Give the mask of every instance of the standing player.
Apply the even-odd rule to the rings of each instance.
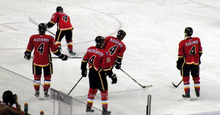
[[[112,62],[111,63],[112,68],[113,67],[115,63],[116,66],[115,67],[116,69],[120,69],[121,67],[123,56],[124,53],[126,49],[126,47],[124,43],[122,41],[126,35],[126,32],[122,30],[119,30],[117,34],[117,37],[116,38],[112,36],[110,36],[106,37],[105,42],[105,51],[106,49],[111,57]]]
[[[50,52],[52,51],[53,55],[54,54],[64,61],[68,59],[68,56],[67,56],[63,54],[59,51],[57,46],[55,45],[55,41],[53,37],[49,35],[45,35],[46,28],[46,24],[42,23],[41,22],[38,26],[38,28],[39,34],[33,35],[31,36],[26,50],[24,54],[24,58],[28,60],[30,60],[32,50],[34,49],[33,64],[34,83],[35,92],[35,96],[38,97],[39,97],[39,93],[41,78],[42,68],[44,71],[44,95],[45,97],[49,97],[48,92],[50,86],[51,80],[51,75],[53,72],[51,56]]]
[[[92,46],[87,49],[87,52],[83,58],[81,65],[82,75],[84,77],[88,76],[87,75],[87,63],[89,63],[89,84],[90,88],[89,89],[87,101],[87,105],[86,112],[92,112],[95,110],[91,109],[91,108],[93,104],[93,101],[97,92],[97,90],[100,90],[101,94],[101,99],[103,111],[102,110],[102,115],[110,115],[111,112],[107,110],[108,108],[108,86],[106,76],[107,74],[112,80],[112,84],[113,84],[117,83],[117,79],[116,74],[115,74],[112,72],[110,64],[111,64],[111,60],[107,52],[104,48],[104,41],[105,39],[101,36],[97,36],[95,40],[96,42],[96,46]]]
[[[47,27],[50,28],[56,24],[57,22],[57,30],[55,38],[56,42],[56,45],[58,45],[58,47],[61,51],[61,41],[64,36],[65,36],[67,44],[68,50],[70,55],[76,55],[75,51],[74,53],[73,51],[72,36],[72,32],[73,28],[70,21],[70,17],[66,14],[63,12],[63,8],[60,6],[59,5],[56,9],[56,11],[52,16],[51,20],[47,23]]]
[[[177,67],[180,71],[181,69],[181,76],[183,77],[184,87],[185,94],[182,95],[183,97],[190,98],[190,71],[193,78],[196,95],[198,98],[200,95],[200,83],[199,68],[199,64],[201,64],[200,58],[202,54],[202,48],[200,40],[198,37],[191,37],[191,36],[193,33],[193,29],[190,27],[186,27],[184,32],[185,34],[185,38],[187,39],[182,40],[179,44],[178,59],[177,63]]]

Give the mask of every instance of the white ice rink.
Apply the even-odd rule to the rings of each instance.
[[[145,110],[147,94],[152,95],[151,115],[220,115],[220,63],[220,31],[220,21],[219,17],[220,13],[220,0],[0,0],[0,67],[12,71],[10,72],[0,69],[0,100],[2,100],[1,94],[6,90],[9,89],[18,94],[19,102],[23,107],[24,102],[29,102],[29,112],[33,115],[38,115],[41,110],[45,111],[45,115],[52,115],[51,111],[46,110],[53,107],[52,101],[44,100],[36,100],[34,96],[34,89],[31,80],[33,80],[32,69],[32,60],[28,61],[23,58],[23,54],[26,48],[30,36],[38,33],[37,26],[33,24],[29,21],[29,17],[38,22],[48,23],[57,6],[62,6],[65,12],[70,16],[73,27],[74,25],[73,36],[73,41],[74,49],[79,55],[83,55],[88,47],[95,44],[94,38],[99,35],[106,36],[113,35],[114,37],[119,29],[125,30],[127,35],[123,41],[127,47],[122,64],[122,69],[125,71],[142,85],[154,85],[149,90],[142,88],[130,78],[120,70],[113,69],[118,77],[118,83],[114,85],[110,84],[111,80],[109,78],[109,110],[111,110],[113,115],[146,115]],[[201,59],[202,63],[200,67],[201,85],[201,96],[199,100],[193,100],[189,101],[185,100],[181,96],[184,92],[182,84],[177,88],[172,87],[172,81],[176,84],[182,79],[179,72],[176,68],[176,64],[178,49],[178,44],[184,37],[184,28],[190,25],[194,30],[193,36],[197,36],[201,39],[203,50],[203,54]],[[54,73],[52,77],[51,87],[67,94],[81,76],[81,72],[80,67],[81,63],[81,59],[70,59],[65,62],[58,59],[53,59],[53,63]],[[88,78],[83,78],[70,95],[79,100],[86,103],[88,88]],[[94,107],[101,109],[100,94],[95,97]],[[76,107],[81,106],[80,115],[89,115],[85,111],[85,105],[76,105]],[[62,44],[63,53],[67,53],[65,39],[63,39]],[[191,97],[195,97],[192,79],[191,82]],[[49,31],[56,32],[56,25]],[[19,74],[16,78],[12,72]],[[41,105],[47,106],[41,109]],[[97,115],[96,112],[91,115]]]

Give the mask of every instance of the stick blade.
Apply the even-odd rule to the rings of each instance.
[[[142,88],[149,88],[153,86],[154,85],[145,85],[147,86],[142,86]]]
[[[179,86],[175,85],[172,81],[173,86],[176,88]]]
[[[34,24],[37,25],[39,24],[31,18],[29,16],[29,21]]]

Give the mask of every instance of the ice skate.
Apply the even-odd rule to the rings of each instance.
[[[200,93],[198,88],[195,89],[195,90],[197,98],[201,97],[200,96]]]
[[[94,112],[94,108],[93,110],[90,105],[87,104],[86,112]]]
[[[68,51],[71,56],[75,56],[76,54],[76,53],[72,51],[72,50],[68,48]]]
[[[34,95],[37,99],[39,96],[39,90],[36,90]]]
[[[190,99],[190,90],[189,90],[184,94],[182,94],[182,96],[183,98],[191,100]]]
[[[103,107],[102,115],[111,115],[111,111],[108,111],[103,105],[102,109]]]
[[[44,97],[47,98],[49,97],[48,91],[46,89],[44,92]]]
[[[61,46],[58,46],[58,50],[61,52],[62,51]]]

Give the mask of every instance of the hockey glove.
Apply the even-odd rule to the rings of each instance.
[[[113,73],[110,78],[112,79],[112,82],[110,83],[115,84],[117,83],[117,78],[116,74]]]
[[[121,62],[118,62],[117,60],[115,68],[117,69],[121,69]]]
[[[59,58],[64,61],[66,61],[68,58],[68,56],[64,54],[60,54]]]
[[[82,69],[81,73],[82,77],[86,77],[87,75],[87,69]]]
[[[24,54],[24,58],[28,60],[30,60],[31,56],[31,52],[25,51]]]
[[[200,55],[199,60],[199,64],[201,64],[201,58],[200,60],[202,53],[199,53],[199,57]]]
[[[181,68],[183,64],[184,61],[183,58],[179,58],[177,61],[177,65],[176,66],[178,70],[181,70]]]

